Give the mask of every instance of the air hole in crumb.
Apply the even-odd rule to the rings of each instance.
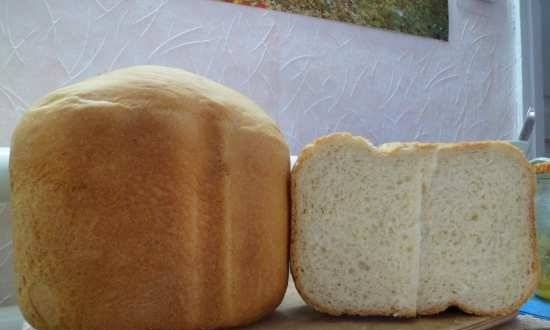
[[[363,261],[358,261],[358,267],[362,270],[366,271],[370,270],[370,267]]]

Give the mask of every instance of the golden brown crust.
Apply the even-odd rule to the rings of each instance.
[[[545,163],[540,163],[532,165],[532,167],[534,170],[536,174],[550,173],[550,162],[543,162]]]
[[[299,155],[295,165],[291,172],[291,224],[290,247],[290,258],[291,272],[297,291],[306,302],[317,310],[332,315],[387,316],[413,317],[417,315],[431,315],[439,313],[452,306],[456,306],[467,313],[478,315],[495,316],[508,315],[516,311],[535,291],[540,277],[540,266],[538,262],[535,233],[534,200],[536,187],[535,182],[534,171],[520,150],[507,142],[497,141],[466,142],[460,143],[421,143],[417,142],[384,144],[377,148],[373,147],[368,140],[361,137],[353,136],[349,133],[334,133],[329,135],[318,138],[304,148]],[[479,150],[484,150],[490,147],[500,148],[512,157],[519,161],[524,169],[529,174],[530,186],[530,204],[528,217],[529,231],[533,260],[530,271],[535,274],[523,296],[519,298],[508,308],[496,310],[480,310],[459,302],[455,301],[418,311],[401,311],[368,309],[364,310],[359,309],[346,311],[339,311],[315,301],[314,297],[309,297],[302,285],[297,258],[298,250],[296,242],[300,229],[297,219],[297,211],[296,207],[298,199],[296,186],[297,180],[304,165],[314,153],[316,148],[339,140],[344,140],[350,143],[356,143],[367,147],[383,156],[395,154],[407,149],[411,149],[415,151],[439,148],[474,151]]]
[[[158,67],[137,67],[117,71],[53,92],[26,113],[13,134],[10,167],[12,195],[14,251],[19,304],[25,317],[35,328],[43,330],[72,330],[209,329],[244,325],[254,321],[275,309],[283,298],[288,278],[288,216],[289,150],[280,132],[272,120],[248,99],[229,89],[184,71]]]

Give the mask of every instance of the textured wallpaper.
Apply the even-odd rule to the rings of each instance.
[[[177,0],[5,0],[0,2],[0,145],[8,145],[16,121],[30,104],[48,91],[112,69],[146,63],[180,67],[203,75],[234,88],[253,99],[276,118],[294,154],[317,136],[336,131],[348,131],[368,137],[376,144],[398,140],[442,141],[511,138],[515,135],[520,101],[518,95],[519,44],[516,1],[449,0],[449,42],[419,37],[360,26],[212,1]],[[0,221],[0,303],[9,293],[6,267],[11,266],[11,247],[7,233],[8,220],[3,216]]]
[[[136,64],[151,63],[181,67],[206,76],[237,89],[264,107],[279,123],[294,153],[315,137],[329,132],[345,130],[368,136],[377,143],[396,140],[464,140],[512,137],[518,104],[515,99],[516,23],[510,1],[489,2],[477,0],[450,1],[450,41],[446,42],[354,25],[211,1],[94,0],[82,1],[60,0],[6,0],[0,6],[0,145],[9,143],[9,137],[17,119],[28,105],[50,90],[113,69]]]
[[[12,243],[10,238],[11,230],[9,212],[9,205],[6,203],[0,203],[0,306],[9,305],[15,303],[15,298],[13,286],[13,270]]]

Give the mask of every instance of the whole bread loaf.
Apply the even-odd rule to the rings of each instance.
[[[24,115],[13,134],[10,164],[13,218],[13,235],[18,301],[25,318],[38,330],[160,330],[209,329],[242,325],[258,319],[276,308],[286,290],[288,267],[288,220],[289,150],[276,124],[254,103],[236,92],[204,78],[181,70],[152,66],[141,66],[115,71],[54,91],[34,105]]]
[[[394,143],[375,148],[365,139],[347,134],[335,134],[316,140],[302,151],[292,172],[291,269],[297,289],[305,300],[318,310],[331,314],[414,316],[439,313],[450,306],[456,306],[469,313],[484,315],[500,315],[514,312],[534,291],[540,273],[535,246],[533,198],[535,187],[533,174],[527,162],[518,149],[505,142],[489,142],[450,144]]]

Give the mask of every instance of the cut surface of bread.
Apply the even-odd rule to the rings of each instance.
[[[302,150],[292,174],[291,270],[298,290],[306,302],[318,310],[331,314],[412,316],[438,313],[450,306],[457,306],[466,312],[482,315],[501,315],[513,312],[533,293],[538,279],[539,268],[535,248],[533,198],[535,186],[533,173],[520,151],[506,142],[483,142],[452,144],[392,143],[376,148],[363,138],[337,133],[319,139]]]

